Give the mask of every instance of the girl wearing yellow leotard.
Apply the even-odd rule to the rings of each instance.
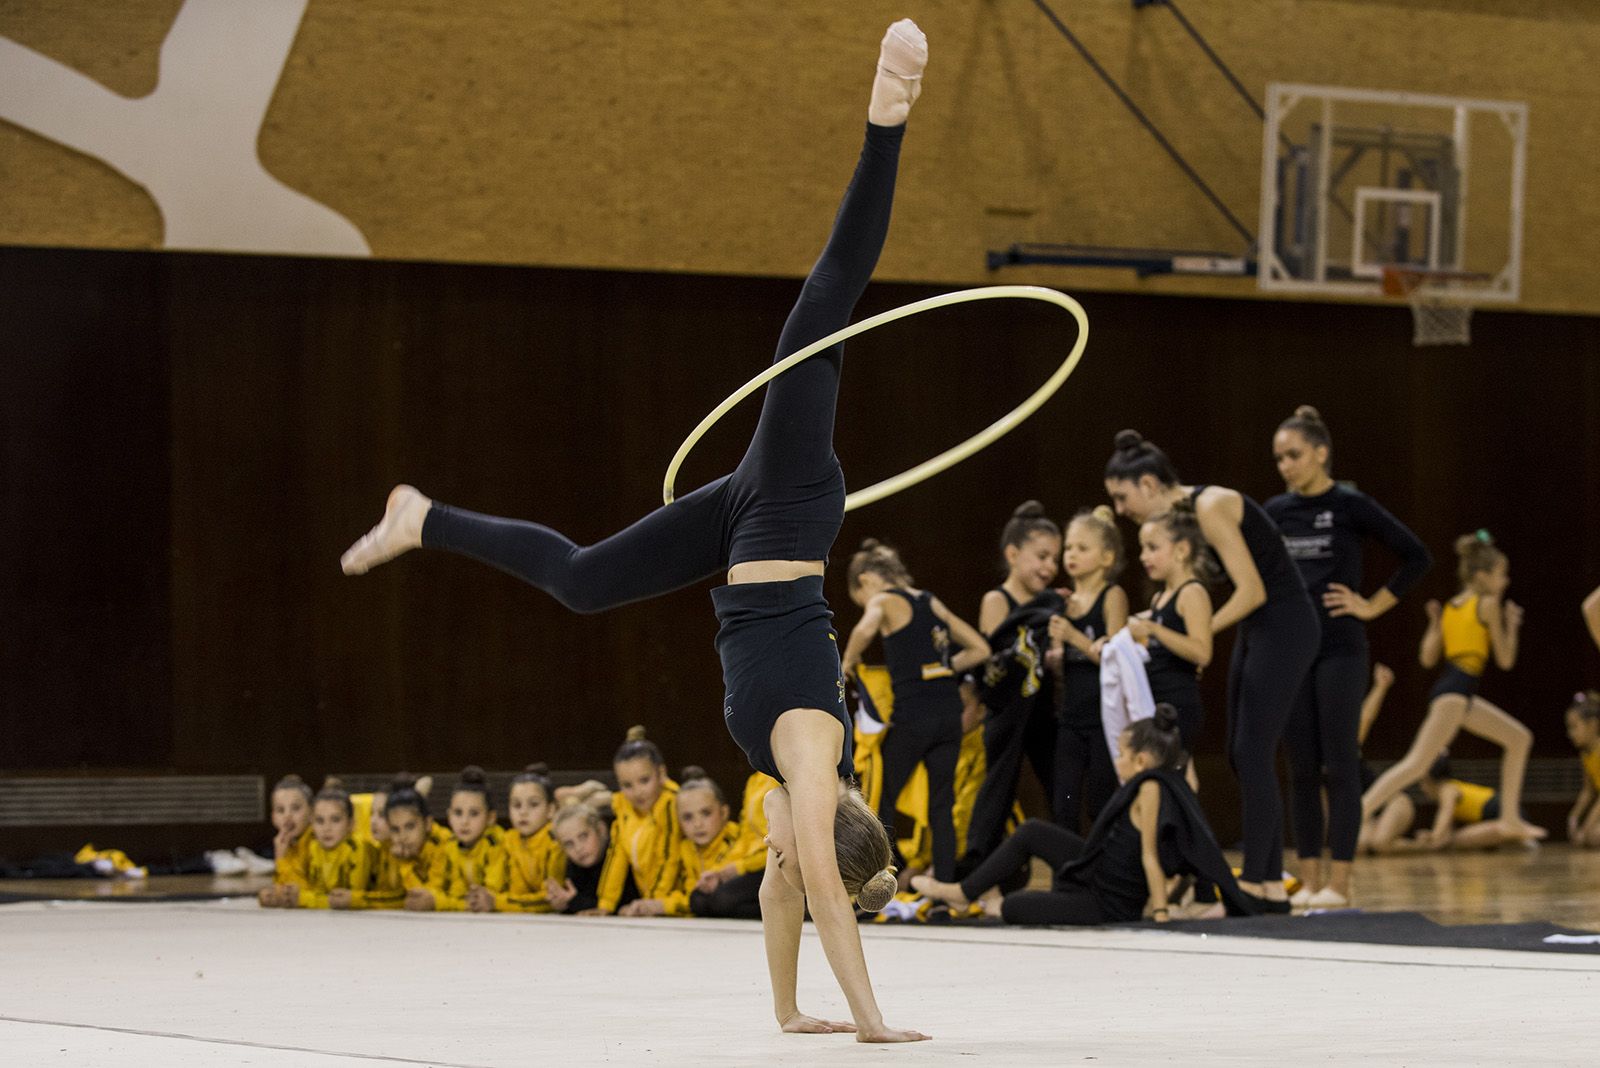
[[[1579,751],[1584,771],[1583,784],[1576,802],[1567,819],[1568,840],[1576,847],[1600,848],[1600,775],[1600,691],[1590,690],[1576,695],[1566,714],[1566,728],[1569,739]]]
[[[1419,660],[1424,669],[1446,663],[1430,695],[1428,711],[1407,754],[1367,789],[1362,799],[1363,819],[1371,819],[1394,795],[1424,780],[1432,763],[1463,728],[1502,747],[1500,789],[1501,811],[1495,821],[1503,838],[1540,839],[1548,833],[1522,819],[1520,805],[1521,788],[1533,736],[1526,726],[1477,693],[1480,678],[1490,659],[1504,672],[1515,666],[1523,614],[1521,607],[1504,596],[1509,583],[1509,561],[1485,529],[1456,539],[1461,590],[1443,607],[1435,600],[1427,603],[1429,622],[1420,644]]]

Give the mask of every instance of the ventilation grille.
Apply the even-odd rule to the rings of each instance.
[[[0,826],[25,827],[61,825],[125,825],[265,823],[263,779],[259,776],[157,776],[151,777],[69,778],[0,778]]]

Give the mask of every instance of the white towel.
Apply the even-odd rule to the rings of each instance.
[[[1100,668],[1102,720],[1109,750],[1114,760],[1118,754],[1120,734],[1135,720],[1153,717],[1155,704],[1145,668],[1150,657],[1147,649],[1134,640],[1130,631],[1124,627],[1102,647]]]

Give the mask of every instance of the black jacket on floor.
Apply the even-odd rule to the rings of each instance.
[[[1159,848],[1163,870],[1169,875],[1193,875],[1199,883],[1215,883],[1229,916],[1256,915],[1259,911],[1253,900],[1242,892],[1192,790],[1181,773],[1161,768],[1140,773],[1119,788],[1095,821],[1081,854],[1057,871],[1057,881],[1079,882],[1101,852],[1115,820],[1125,818],[1143,782],[1153,779],[1159,783],[1163,794],[1158,825]]]

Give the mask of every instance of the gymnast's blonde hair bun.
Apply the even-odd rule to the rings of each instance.
[[[898,869],[893,866],[889,866],[870,878],[863,885],[856,898],[858,906],[865,911],[875,913],[881,911],[894,897],[898,891],[898,884],[895,876]]]

